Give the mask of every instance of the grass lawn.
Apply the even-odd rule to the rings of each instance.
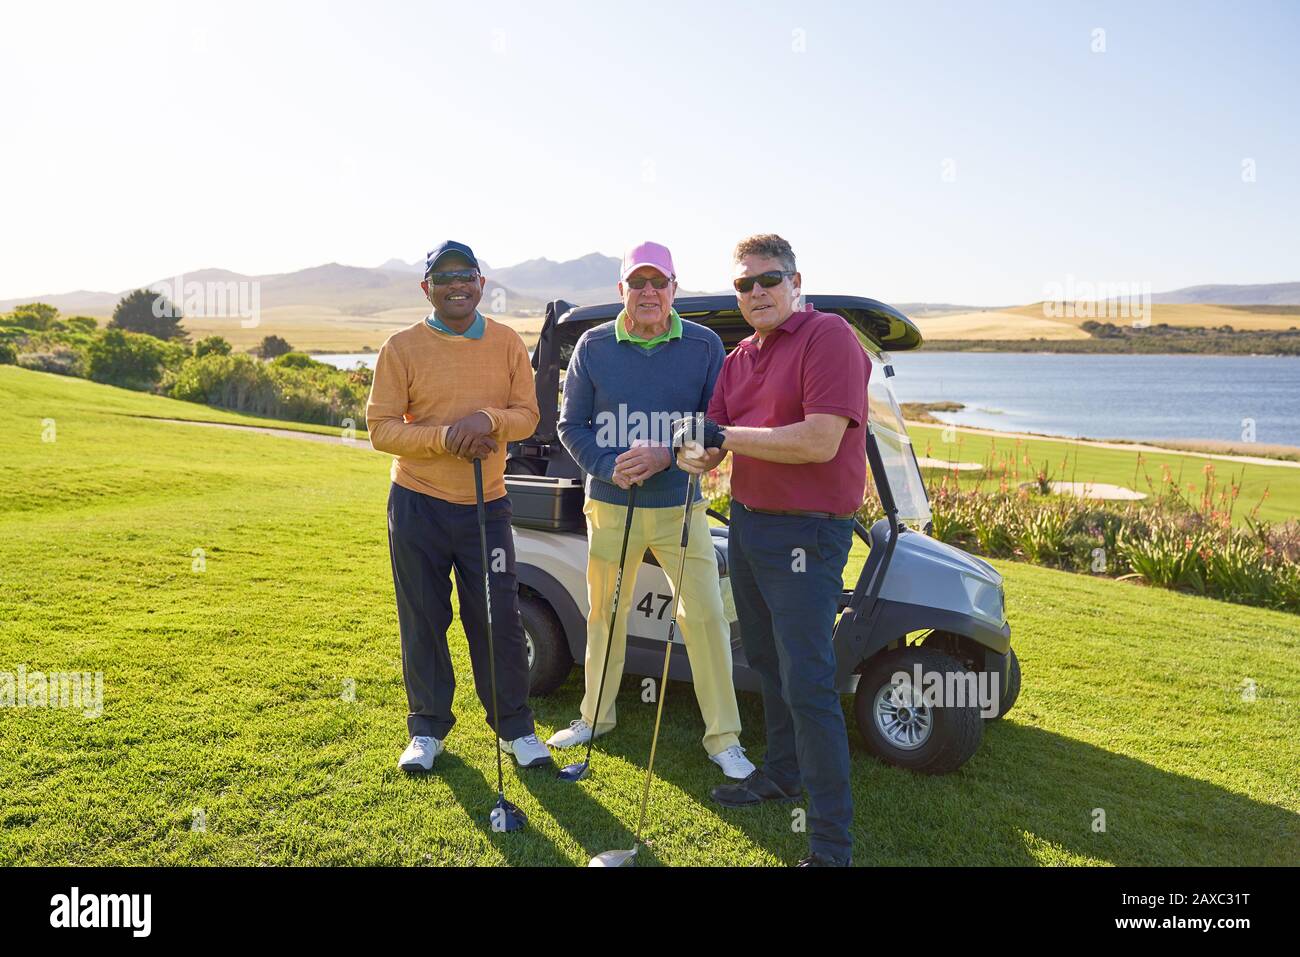
[[[507,767],[507,794],[531,817],[529,830],[493,835],[486,816],[494,800],[494,745],[473,690],[461,630],[453,626],[459,722],[431,776],[411,779],[394,767],[406,737],[396,622],[385,535],[386,459],[365,449],[130,418],[129,413],[239,420],[196,406],[7,367],[0,369],[0,396],[12,419],[0,436],[0,671],[103,671],[103,716],[43,708],[0,710],[0,864],[583,864],[595,851],[630,846],[654,711],[624,682],[618,731],[598,741],[593,778],[575,786]],[[1300,744],[1296,743],[1300,617],[1000,561],[1024,684],[1019,704],[1006,720],[988,726],[981,750],[960,773],[941,778],[920,777],[873,761],[851,726],[858,864],[1294,864],[1300,861]],[[688,685],[670,685],[643,863],[750,865],[794,862],[807,846],[785,807],[721,813],[706,798],[721,776],[698,745],[703,728]],[[556,694],[533,703],[544,736],[576,716],[581,690],[576,671]],[[744,741],[761,762],[763,721],[758,697],[741,695]],[[56,419],[57,441],[41,442],[44,418]],[[1106,831],[1092,830],[1095,808],[1105,809]],[[1242,700],[1246,680],[1256,683],[1255,701]],[[194,571],[194,549],[203,549],[205,570]]]
[[[1240,482],[1242,489],[1233,514],[1237,524],[1264,498],[1258,514],[1261,519],[1278,522],[1300,517],[1300,469],[1288,464],[1276,465],[1240,464],[1196,455],[1144,452],[1140,470],[1135,451],[1094,447],[1044,438],[1026,440],[956,431],[952,442],[943,441],[944,427],[916,425],[908,428],[918,456],[927,456],[951,462],[995,463],[999,469],[983,478],[983,489],[994,491],[999,487],[1001,463],[1009,454],[1020,461],[1020,479],[1007,478],[1010,486],[1032,481],[1037,470],[1046,461],[1049,473],[1054,480],[1111,483],[1151,494],[1143,475],[1143,471],[1160,490],[1163,464],[1167,464],[1189,499],[1198,502],[1205,483],[1204,466],[1213,465],[1218,488],[1224,488],[1230,479]],[[974,471],[959,473],[962,486],[974,485],[984,472]],[[928,478],[941,478],[942,470],[926,470]],[[1196,494],[1187,493],[1188,484],[1196,485]],[[1022,458],[1027,452],[1032,466],[1026,466]]]

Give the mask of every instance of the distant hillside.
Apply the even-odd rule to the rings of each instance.
[[[578,303],[597,303],[618,300],[617,288],[621,261],[617,258],[594,252],[580,258],[563,262],[557,262],[544,258],[533,259],[510,267],[484,270],[487,274],[509,288],[547,300],[559,298]]]
[[[426,307],[419,285],[420,266],[409,270],[357,267],[330,263],[289,273],[251,276],[220,269],[206,269],[184,274],[185,283],[259,281],[260,306],[264,310],[291,307],[323,307],[340,313],[358,316],[373,316],[387,310]],[[40,295],[0,301],[0,311],[6,311],[21,303],[39,301],[56,306],[62,313],[107,316],[128,290],[116,293],[81,291],[70,293]],[[515,314],[543,309],[545,303],[539,298],[512,290],[489,278],[483,301],[491,304],[498,288],[504,288],[506,309],[500,311]],[[147,287],[160,291],[171,291],[174,276],[151,282]]]
[[[1273,305],[1300,305],[1300,281],[1268,284],[1238,285],[1217,284],[1192,286],[1153,295],[1152,302],[1162,304]]]
[[[390,320],[389,312],[400,309],[402,319],[427,307],[417,285],[425,263],[392,258],[373,268],[330,263],[287,273],[249,276],[222,269],[203,269],[185,275],[186,281],[209,282],[259,281],[262,311],[277,310],[315,322],[341,318]],[[484,301],[487,309],[511,316],[537,316],[551,299],[563,299],[579,305],[616,301],[620,259],[595,252],[561,263],[542,257],[503,268],[479,261],[488,280]],[[914,302],[893,304],[908,316],[924,321],[923,329],[929,338],[1078,338],[1077,321],[1046,316],[1041,304],[1014,306],[974,306],[945,303]],[[1224,315],[1225,310],[1288,313],[1287,307],[1300,306],[1300,282],[1247,285],[1199,285],[1152,295],[1152,302],[1164,307],[1189,306],[1208,310],[1205,315],[1157,314],[1156,321],[1193,325],[1230,324],[1237,328],[1288,328],[1295,316]],[[57,307],[64,315],[108,316],[125,291],[117,292],[79,290],[0,300],[0,313],[26,302],[41,301]],[[152,289],[170,288],[171,276],[150,283]],[[679,296],[702,294],[681,288]]]

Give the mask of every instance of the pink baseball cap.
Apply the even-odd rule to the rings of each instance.
[[[670,251],[665,246],[652,242],[644,242],[626,251],[624,256],[620,280],[625,281],[635,270],[644,266],[652,267],[670,279],[675,278],[675,271]]]

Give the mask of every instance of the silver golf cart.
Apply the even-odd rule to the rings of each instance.
[[[869,527],[855,521],[856,534],[869,551],[854,586],[843,591],[834,637],[839,692],[853,696],[857,726],[868,750],[889,763],[929,774],[959,769],[978,750],[984,720],[1003,716],[1015,702],[1021,678],[1005,614],[1001,576],[989,563],[930,537],[931,514],[924,482],[891,383],[893,373],[889,353],[918,348],[922,340],[918,328],[899,311],[872,299],[844,296],[806,296],[821,311],[837,314],[852,326],[869,358],[867,457],[872,481],[885,515]],[[588,607],[586,585],[587,546],[581,472],[558,440],[556,426],[563,374],[578,338],[585,330],[617,317],[621,303],[576,307],[558,300],[550,304],[533,360],[541,418],[533,437],[510,445],[506,481],[513,505],[521,609],[528,642],[531,694],[543,695],[558,687],[584,655]],[[657,676],[661,670],[671,608],[669,580],[648,550],[622,600],[631,603],[625,673]],[[675,306],[682,317],[715,330],[728,352],[751,333],[731,295],[678,299]],[[720,525],[711,529],[731,633],[736,688],[758,691],[758,678],[746,662],[727,576],[727,517],[709,510]],[[670,655],[670,678],[691,681],[689,662],[679,634]]]

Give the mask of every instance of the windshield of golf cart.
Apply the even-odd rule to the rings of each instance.
[[[877,485],[884,479],[892,493],[900,520],[923,531],[931,520],[931,512],[924,483],[892,384],[892,378],[885,373],[889,361],[868,350],[872,366],[868,384],[868,423],[877,442],[884,467],[885,476],[872,476]]]

